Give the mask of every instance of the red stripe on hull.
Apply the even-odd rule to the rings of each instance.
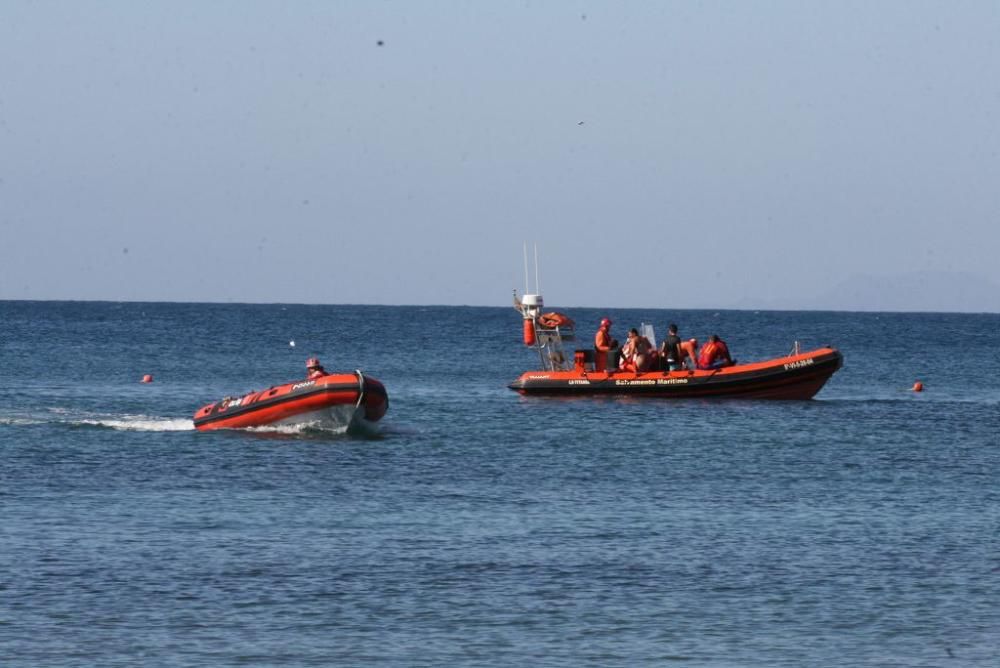
[[[388,408],[388,397],[383,385],[375,379],[352,374],[333,374],[309,381],[301,381],[252,392],[240,398],[227,398],[199,409],[194,416],[195,427],[199,430],[234,429],[268,425],[289,420],[297,416],[338,407],[354,408],[358,404],[365,420],[373,423],[383,417]]]

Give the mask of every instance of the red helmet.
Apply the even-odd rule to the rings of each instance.
[[[601,327],[609,327],[612,325],[612,321],[607,318],[603,318],[600,323]]]
[[[318,358],[312,357],[306,360],[306,365],[307,369],[321,366]]]

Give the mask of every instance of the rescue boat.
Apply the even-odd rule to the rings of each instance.
[[[381,382],[356,370],[353,374],[328,374],[314,379],[292,382],[249,393],[240,397],[226,397],[217,402],[203,406],[193,416],[195,428],[202,431],[218,429],[234,429],[278,425],[312,425],[342,427],[348,428],[373,424],[383,417],[388,408],[388,395]]]
[[[538,351],[541,369],[524,373],[507,387],[524,395],[622,395],[663,398],[715,398],[805,400],[813,398],[830,378],[843,364],[843,356],[837,349],[827,346],[804,352],[799,351],[797,343],[791,354],[753,363],[738,364],[713,370],[648,371],[638,372],[618,369],[614,357],[606,364],[594,364],[596,352],[592,349],[575,350],[571,359],[564,350],[564,343],[575,340],[572,320],[558,313],[542,314],[543,301],[540,295],[525,294],[520,300],[515,293],[515,307],[524,317],[524,343]]]
[[[825,347],[810,351],[751,364],[740,364],[715,370],[692,370],[636,372],[617,370],[595,372],[582,365],[570,370],[528,371],[508,386],[524,395],[560,395],[621,394],[665,398],[730,398],[804,400],[811,399],[842,365],[842,354],[834,348]]]

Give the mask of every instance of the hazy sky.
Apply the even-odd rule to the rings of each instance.
[[[548,304],[653,307],[813,307],[815,298],[854,276],[963,272],[991,286],[1000,278],[1000,2],[764,2],[268,2],[0,1],[0,298],[418,304],[508,304],[512,287],[524,288],[522,243],[539,244],[542,290]]]

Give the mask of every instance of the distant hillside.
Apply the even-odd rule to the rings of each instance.
[[[862,274],[850,277],[829,291],[821,294],[806,308],[824,310],[957,312],[1000,312],[1000,287],[980,275],[964,272],[936,272],[927,271],[890,275],[878,275]]]

